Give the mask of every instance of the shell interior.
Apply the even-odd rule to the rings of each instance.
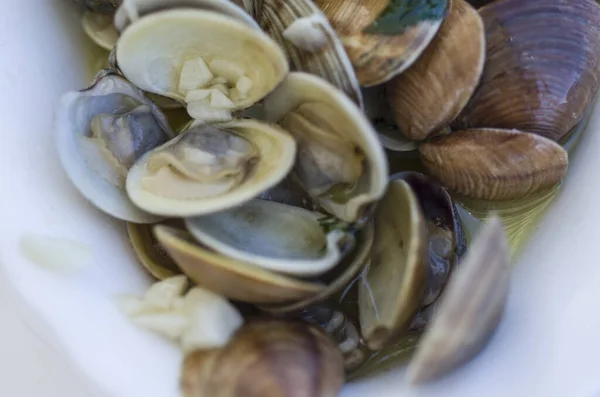
[[[282,273],[306,276],[322,274],[334,267],[341,259],[345,233],[338,228],[326,233],[319,221],[325,216],[299,208],[264,200],[252,200],[238,207],[204,216],[186,219],[186,225],[191,234],[203,244],[229,257],[249,262],[261,267]]]

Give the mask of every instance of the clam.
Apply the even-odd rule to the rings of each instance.
[[[77,4],[84,7],[90,11],[109,14],[115,11],[122,1],[123,0],[72,0]]]
[[[182,272],[179,268],[168,254],[164,247],[159,243],[152,233],[152,225],[143,224],[127,223],[127,233],[133,249],[140,263],[153,277],[159,280],[163,280],[174,276]],[[165,221],[161,223],[179,226],[179,222],[175,221]]]
[[[193,124],[183,133],[140,158],[128,172],[126,189],[131,200],[139,207],[151,213],[167,216],[180,217],[192,216],[210,213],[233,207],[249,200],[280,182],[292,168],[296,151],[296,143],[289,134],[277,127],[249,119],[242,119],[219,125]]]
[[[593,0],[542,0],[532,1],[510,0],[497,0],[478,10],[486,26],[486,62],[480,84],[466,107],[454,124],[457,129],[478,128],[494,128],[517,129],[541,135],[555,141],[560,139],[580,121],[599,88],[600,80],[600,6]]]
[[[371,221],[362,229],[356,233],[356,241],[354,249],[347,254],[339,265],[319,278],[327,284],[322,290],[304,299],[293,302],[281,304],[262,305],[259,309],[272,314],[287,314],[301,311],[314,305],[327,300],[353,284],[361,272],[369,263],[371,249],[373,244],[373,226]]]
[[[257,102],[276,87],[288,73],[288,64],[284,54],[277,44],[264,33],[236,19],[218,12],[189,8],[155,12],[140,18],[123,31],[116,48],[115,57],[119,68],[125,77],[141,89],[186,103],[188,112],[192,118],[207,122],[219,122],[232,120],[232,112],[245,109]]]
[[[362,99],[359,84],[352,65],[339,38],[329,23],[327,19],[311,0],[246,0],[246,10],[258,20],[262,28],[267,33],[285,50],[293,70],[314,74],[324,79],[343,92],[355,102],[358,106],[362,108]]]
[[[483,69],[485,56],[485,38],[483,22],[477,12],[464,0],[453,0],[448,14],[435,38],[419,58],[410,68],[387,83],[386,92],[395,122],[403,135],[413,140],[420,141],[437,132],[455,119],[468,102],[478,83]]]
[[[422,304],[426,289],[428,269],[427,258],[427,233],[426,224],[417,198],[409,184],[399,179],[390,181],[386,194],[378,204],[374,217],[375,232],[369,267],[358,287],[358,304],[361,333],[370,349],[377,350],[392,342],[396,336],[408,329],[411,320]]]
[[[354,67],[361,86],[371,86],[383,83],[406,70],[415,62],[435,37],[446,14],[449,2],[445,0],[417,0],[401,1],[379,0],[351,1],[337,0],[315,0],[316,5],[320,7],[338,34]]]
[[[298,158],[294,166],[293,175],[306,192],[317,201],[324,210],[347,222],[354,222],[360,219],[384,193],[388,172],[383,149],[372,126],[356,105],[340,91],[322,79],[305,73],[292,72],[277,89],[264,100],[266,119],[272,122],[277,122],[294,136],[298,144]]]
[[[154,230],[157,239],[185,274],[189,277],[198,285],[233,300],[258,304],[279,303],[301,300],[321,292],[325,287],[320,283],[300,280],[256,266],[246,261],[234,259],[219,253],[199,243],[186,231],[162,225],[157,225]]]
[[[116,11],[114,18],[114,25],[119,32],[124,31],[132,22],[136,22],[139,18],[153,13],[171,9],[191,8],[217,12],[236,19],[247,24],[249,26],[259,30],[260,28],[254,19],[244,11],[242,7],[235,5],[235,2],[218,0],[123,0],[121,5]]]
[[[251,200],[237,207],[211,214],[185,219],[186,227],[196,239],[206,246],[228,257],[253,264],[262,268],[282,273],[303,276],[320,275],[337,265],[353,242],[351,236],[342,229],[333,228],[327,232],[319,222],[326,218],[323,214],[264,200]]]
[[[73,184],[83,196],[100,209],[116,218],[137,223],[151,223],[157,221],[161,218],[145,212],[132,204],[125,191],[125,180],[129,169],[140,156],[166,142],[173,134],[163,113],[142,92],[111,70],[103,70],[96,75],[92,84],[87,89],[67,93],[60,99],[55,125],[55,139],[61,164]]]
[[[472,243],[464,260],[452,275],[438,303],[430,324],[426,329],[408,368],[407,380],[412,383],[423,383],[442,376],[468,361],[484,347],[494,332],[503,314],[509,286],[508,245],[502,224],[499,218],[493,216],[482,228]]]
[[[106,50],[111,51],[118,39],[119,34],[115,29],[113,23],[113,18],[111,14],[96,13],[89,11],[85,11],[82,17],[82,26],[85,32],[88,36],[91,39],[98,45]]]
[[[493,129],[473,129],[453,132],[449,135],[435,138],[422,144],[419,148],[422,162],[430,173],[450,189],[469,197],[490,200],[505,200],[521,198],[537,192],[549,189],[561,182],[565,175],[568,167],[568,154],[563,148],[554,142],[539,135],[511,130]]]
[[[184,363],[181,384],[183,395],[187,397],[207,396],[216,397],[243,397],[258,396],[281,397],[327,397],[339,395],[344,379],[344,371],[342,355],[334,342],[318,327],[307,323],[272,319],[251,321],[240,328],[227,345],[219,349],[199,350],[187,356]]]
[[[435,301],[444,287],[455,261],[465,250],[466,243],[462,229],[461,222],[456,212],[452,199],[446,190],[426,176],[416,172],[401,172],[391,176],[391,180],[402,179],[409,185],[416,196],[425,220],[427,230],[428,252],[428,279],[426,291],[422,306],[426,307]]]

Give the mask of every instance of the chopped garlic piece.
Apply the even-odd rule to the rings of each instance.
[[[213,75],[201,56],[193,59],[186,61],[183,65],[182,71],[180,76],[179,89],[182,93],[186,91],[202,87],[213,79]]]
[[[214,84],[209,87],[211,90],[218,91],[225,95],[229,95],[229,91],[228,87],[224,84]]]
[[[214,84],[228,84],[228,81],[224,77],[218,76],[211,80],[209,84],[213,85]]]
[[[154,284],[146,291],[143,298],[147,303],[156,308],[165,310],[170,308],[177,297],[181,296],[188,286],[188,281],[186,277],[182,275],[178,276],[174,276]]]
[[[210,89],[194,89],[196,90],[192,90],[188,91],[185,97],[185,102],[189,103],[190,102],[196,101],[208,98],[212,90]]]
[[[189,326],[190,321],[189,317],[175,313],[154,313],[156,314],[151,314],[133,317],[133,322],[142,327],[155,332],[168,338],[174,340],[178,340]]]
[[[65,274],[78,272],[82,270],[90,263],[93,258],[93,253],[90,247],[80,242],[74,240],[35,234],[26,234],[20,237],[20,248],[22,255],[37,265],[56,272]]]
[[[198,101],[195,101],[188,103],[187,110],[190,116],[195,119],[204,121],[209,122],[223,122],[232,120],[232,115],[230,110],[224,109],[215,109],[211,107],[208,100],[202,100]]]
[[[213,90],[211,94],[210,105],[212,108],[219,109],[231,109],[235,108],[235,104],[225,95],[221,91]]]
[[[209,65],[210,69],[214,74],[224,78],[230,83],[234,83],[244,74],[244,70],[234,62],[229,61],[221,59],[215,59],[211,61],[210,60]]]
[[[303,50],[310,52],[318,52],[324,49],[329,42],[327,34],[328,21],[322,14],[314,14],[310,16],[297,19],[293,23],[289,25],[283,33],[284,38],[289,41],[295,46]]]
[[[203,349],[220,347],[226,344],[232,336],[242,324],[243,320],[240,314],[234,306],[226,299],[221,296],[207,290],[196,287],[189,291],[184,299],[185,301],[182,308],[184,312],[190,316],[190,323],[181,338],[181,343],[182,347],[185,352],[190,352],[197,349]]]
[[[119,297],[119,305],[121,309],[136,325],[157,333],[178,343],[185,352],[206,348],[216,348],[227,344],[231,337],[243,323],[243,318],[236,308],[224,297],[199,287],[194,287],[183,297],[181,296],[187,283],[185,276],[175,276],[156,283],[140,298],[128,295]],[[160,302],[155,301],[159,296],[163,296],[166,301]],[[177,296],[172,296],[177,292]],[[149,296],[152,300],[148,301]]]
[[[239,92],[242,96],[246,96],[252,87],[253,85],[253,81],[249,78],[246,76],[241,76],[238,80],[236,84],[236,87]]]
[[[117,298],[119,307],[127,316],[131,317],[143,314],[148,314],[154,310],[142,299],[134,296],[128,295],[124,295]]]

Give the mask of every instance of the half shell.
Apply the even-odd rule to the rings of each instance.
[[[247,24],[249,26],[259,30],[260,28],[254,19],[240,7],[234,4],[235,2],[219,0],[123,0],[122,4],[116,11],[114,18],[114,24],[117,30],[121,32],[127,28],[132,22],[136,22],[139,18],[153,13],[171,9],[191,8],[217,12],[236,19]]]
[[[160,225],[155,227],[154,232],[157,238],[184,272],[188,276],[196,283],[203,287],[230,299],[257,304],[270,304],[294,301],[305,299],[322,291],[325,287],[318,283],[299,280],[261,268],[247,262],[234,259],[223,255],[196,242],[190,234],[184,231]]]
[[[443,289],[455,263],[465,250],[466,246],[461,223],[451,198],[447,191],[443,187],[424,175],[416,172],[401,172],[391,176],[391,180],[402,179],[409,185],[416,196],[426,223],[428,247],[428,275],[427,286],[422,306],[426,307],[435,301]]]
[[[326,211],[347,222],[355,222],[383,195],[387,182],[388,171],[384,151],[372,126],[357,106],[340,91],[321,78],[304,73],[294,72],[270,95],[264,101],[266,119],[272,122],[277,122],[294,136],[298,143],[298,158],[294,170],[294,174],[300,184]]]
[[[152,225],[143,224],[127,223],[127,231],[130,242],[140,263],[152,276],[159,280],[163,280],[182,273],[182,272],[168,254],[164,247],[159,243],[152,233]],[[178,223],[174,221],[168,222],[166,221],[163,223],[174,225]]]
[[[204,124],[196,125],[192,124],[185,132],[139,159],[129,172],[126,187],[128,195],[135,204],[149,212],[166,216],[183,217],[212,213],[236,206],[249,200],[277,184],[286,177],[293,165],[296,152],[296,143],[290,135],[280,128],[251,119],[243,119],[213,126]]]
[[[111,51],[118,39],[120,33],[114,28],[113,21],[113,16],[101,13],[96,13],[89,11],[85,11],[82,17],[82,26],[87,36],[91,39],[98,45],[106,50]]]
[[[81,91],[69,92],[60,99],[57,112],[55,128],[55,141],[61,163],[70,180],[83,196],[101,210],[116,218],[137,223],[152,223],[162,219],[143,211],[132,204],[125,191],[125,179],[129,169],[136,160],[146,152],[167,141],[173,134],[164,115],[141,91],[111,70],[102,70],[96,76],[91,86]]]
[[[245,109],[260,100],[280,83],[288,73],[288,64],[284,54],[274,41],[265,34],[233,18],[214,12],[195,9],[177,9],[153,13],[141,18],[123,32],[116,48],[116,61],[124,76],[141,89],[188,103],[188,111],[193,118],[201,119],[196,114],[212,110],[231,111]],[[230,117],[220,120],[226,122]]]
[[[307,276],[323,274],[339,263],[347,248],[348,238],[344,231],[337,229],[326,232],[320,222],[327,216],[299,208],[264,200],[252,200],[238,207],[205,216],[186,219],[186,225],[191,234],[203,244],[228,257],[244,261],[269,270],[302,276]]]
[[[362,334],[370,349],[377,350],[392,342],[400,333],[407,330],[413,317],[421,307],[426,289],[428,268],[427,259],[427,234],[426,225],[416,196],[409,185],[404,180],[392,180],[385,195],[377,207],[374,220],[375,232],[371,260],[364,279],[358,286],[358,298],[359,316]]]

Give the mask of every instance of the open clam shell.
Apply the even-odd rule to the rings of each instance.
[[[271,304],[302,300],[321,292],[325,287],[319,283],[300,280],[259,267],[245,261],[236,259],[223,255],[200,244],[186,231],[160,225],[153,229],[156,237],[186,275],[199,285],[225,297],[239,301],[260,304]]]
[[[549,189],[562,181],[568,168],[568,154],[563,148],[554,142],[539,135],[512,130],[492,129],[473,129],[469,130],[456,131],[446,136],[434,138],[420,145],[419,149],[421,160],[430,173],[450,189],[469,197],[490,200],[505,200],[521,198],[534,193]]]
[[[410,68],[386,84],[386,95],[389,101],[395,123],[406,137],[417,141],[423,140],[447,125],[458,116],[475,90],[483,70],[485,57],[485,35],[483,23],[477,11],[463,0],[452,0],[449,13],[435,38],[419,58]]]
[[[510,273],[508,255],[508,246],[502,223],[498,217],[492,217],[482,228],[472,243],[464,260],[452,275],[437,305],[431,322],[420,341],[408,369],[407,380],[412,383],[423,383],[437,378],[451,371],[476,355],[486,344],[494,332],[503,314],[510,282]]]
[[[316,0],[315,2],[325,14],[338,34],[354,67],[361,86],[371,86],[383,83],[406,70],[415,62],[431,42],[438,31],[447,11],[449,0],[423,1],[398,2],[386,0],[347,1],[341,0]],[[412,12],[406,12],[410,17],[403,18],[398,7],[412,7]],[[410,18],[418,14],[420,18]]]
[[[362,99],[359,84],[352,65],[341,42],[325,16],[311,0],[250,0],[247,9],[250,13],[256,13],[261,26],[285,51],[290,61],[292,70],[314,74],[326,80],[350,97],[358,106],[362,108]]]
[[[216,251],[231,258],[241,260],[269,270],[301,276],[311,276],[323,274],[338,264],[347,250],[350,236],[342,230],[333,228],[329,231],[324,230],[320,221],[326,217],[322,214],[265,200],[252,200],[240,206],[216,213],[184,220],[187,228],[194,237],[203,244]]]
[[[205,124],[196,125],[192,124],[185,132],[139,159],[130,170],[127,178],[126,189],[131,200],[139,207],[151,213],[167,216],[182,217],[212,213],[236,206],[249,200],[277,184],[286,177],[293,165],[296,152],[296,144],[291,135],[276,126],[249,119],[241,119],[213,126]]]
[[[511,0],[497,0],[478,10],[486,26],[486,61],[480,84],[468,104],[455,123],[456,129],[479,128],[496,128],[517,129],[538,134],[557,141],[578,123],[597,92],[600,84],[600,6],[593,0],[541,0],[533,1]]]
[[[256,103],[275,88],[285,78],[289,68],[285,55],[275,42],[264,33],[236,19],[217,12],[188,8],[156,12],[142,17],[123,31],[116,48],[116,61],[124,76],[141,89],[187,103],[188,112],[195,119],[211,121],[229,121],[232,117],[230,112],[244,109]]]
[[[360,325],[363,337],[371,350],[377,350],[392,342],[399,333],[408,329],[412,319],[422,305],[427,283],[428,266],[427,259],[427,233],[426,224],[417,198],[408,183],[400,179],[390,181],[386,194],[378,204],[374,217],[375,231],[370,263],[363,280],[358,285],[358,301]]]
[[[91,39],[98,45],[106,50],[111,51],[118,39],[120,33],[114,28],[113,21],[113,16],[101,13],[96,13],[89,11],[85,11],[82,17],[82,26],[87,36]]]
[[[356,241],[354,249],[347,254],[339,265],[334,268],[331,272],[322,276],[321,279],[331,279],[323,290],[305,299],[299,301],[286,304],[272,305],[263,305],[259,309],[272,314],[283,314],[297,312],[311,306],[325,301],[350,285],[359,275],[368,264],[373,243],[373,225],[371,221],[362,229],[356,233]]]
[[[152,223],[162,219],[143,211],[131,203],[125,191],[125,178],[134,161],[148,151],[166,142],[173,134],[163,113],[138,89],[111,70],[102,70],[96,76],[91,86],[81,91],[69,92],[60,99],[55,124],[55,140],[60,160],[63,168],[73,184],[86,199],[103,211],[116,218],[137,223]]]
[[[222,14],[236,19],[258,30],[260,27],[253,18],[234,2],[218,0],[123,0],[122,4],[116,11],[114,18],[114,24],[117,30],[121,32],[127,28],[132,22],[136,22],[139,18],[153,13],[171,9],[178,9],[188,8],[199,9],[218,12]]]
[[[428,247],[428,278],[426,291],[422,306],[427,306],[434,302],[442,291],[460,253],[464,252],[466,242],[464,241],[461,222],[456,212],[450,195],[443,187],[424,175],[416,172],[402,172],[390,176],[391,181],[400,179],[408,183],[418,200],[426,223]]]
[[[155,225],[127,223],[127,231],[130,242],[141,265],[154,277],[159,280],[163,280],[182,273],[179,268],[168,254],[164,247],[159,243],[152,233],[152,229]],[[163,223],[167,225],[182,227],[179,222],[173,221],[164,221]]]
[[[366,210],[383,195],[387,182],[388,169],[385,160],[385,154],[375,131],[367,119],[352,101],[341,92],[321,78],[304,73],[292,72],[277,89],[264,100],[264,107],[267,121],[277,122],[294,136],[298,142],[298,159],[294,168],[294,175],[300,184],[326,211],[347,222],[354,222],[361,218]]]

